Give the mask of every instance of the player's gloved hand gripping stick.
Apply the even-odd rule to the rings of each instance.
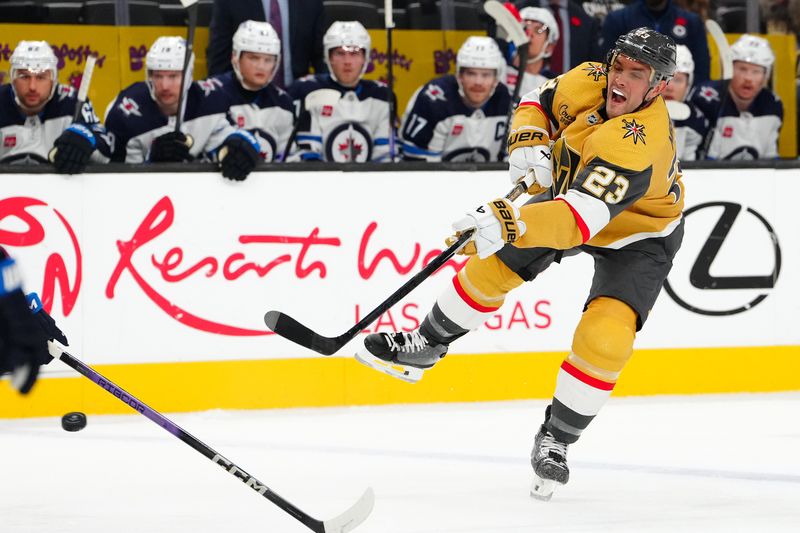
[[[265,313],[264,320],[268,328],[277,334],[291,341],[324,355],[332,355],[338,351],[385,312],[407,295],[441,267],[447,261],[473,240],[475,229],[466,229],[455,236],[455,240],[451,241],[447,249],[437,256],[424,268],[398,289],[356,324],[344,333],[336,337],[325,337],[305,326],[287,314],[273,310]],[[524,182],[520,182],[504,198],[511,203],[528,189]]]

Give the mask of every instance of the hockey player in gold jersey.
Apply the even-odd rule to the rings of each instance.
[[[512,182],[523,180],[534,198],[520,209],[504,199],[493,200],[453,224],[456,235],[472,229],[475,233],[463,251],[474,255],[448,286],[418,329],[410,333],[380,333],[367,336],[357,360],[407,381],[416,381],[447,352],[449,344],[484,323],[503,303],[509,291],[536,276],[564,256],[584,252],[594,257],[595,270],[590,291],[569,352],[557,375],[553,400],[535,437],[531,458],[534,474],[531,496],[549,500],[555,486],[568,482],[567,447],[576,441],[609,397],[631,353],[636,332],[643,326],[668,274],[683,236],[683,191],[672,126],[661,94],[675,71],[676,51],[672,39],[648,28],[639,28],[620,37],[604,62],[587,62],[552,80],[522,98],[509,133],[509,169]]]

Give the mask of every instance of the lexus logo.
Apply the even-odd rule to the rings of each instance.
[[[781,251],[777,236],[768,221],[754,209],[730,202],[709,202],[692,207],[684,212],[689,227],[689,215],[698,215],[692,221],[692,226],[713,223],[713,213],[722,212],[699,250],[689,272],[673,269],[664,286],[666,292],[677,304],[694,313],[710,316],[723,316],[736,314],[749,310],[763,301],[776,284],[781,269]],[[744,228],[748,229],[748,239],[735,239],[745,231],[733,232],[735,222],[737,229]],[[713,275],[711,271],[733,273],[735,275]],[[749,271],[762,269],[762,275],[755,275]],[[727,254],[722,248],[726,244]],[[702,212],[710,208],[715,208],[710,211]]]

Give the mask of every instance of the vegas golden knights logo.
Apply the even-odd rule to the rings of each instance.
[[[564,137],[560,137],[554,144],[552,149],[553,161],[553,196],[566,193],[574,179],[578,169],[580,161],[580,154],[568,145]]]

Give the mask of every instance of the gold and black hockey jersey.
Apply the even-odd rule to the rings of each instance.
[[[528,231],[516,245],[522,247],[542,246],[565,249],[584,243],[595,246],[617,248],[647,238],[667,236],[679,225],[683,206],[683,191],[673,130],[663,98],[659,96],[643,109],[611,119],[605,113],[607,77],[602,63],[587,62],[550,81],[523,97],[515,113],[508,144],[510,152],[517,147],[551,143],[555,201],[528,204],[521,209],[521,219],[527,223]]]

